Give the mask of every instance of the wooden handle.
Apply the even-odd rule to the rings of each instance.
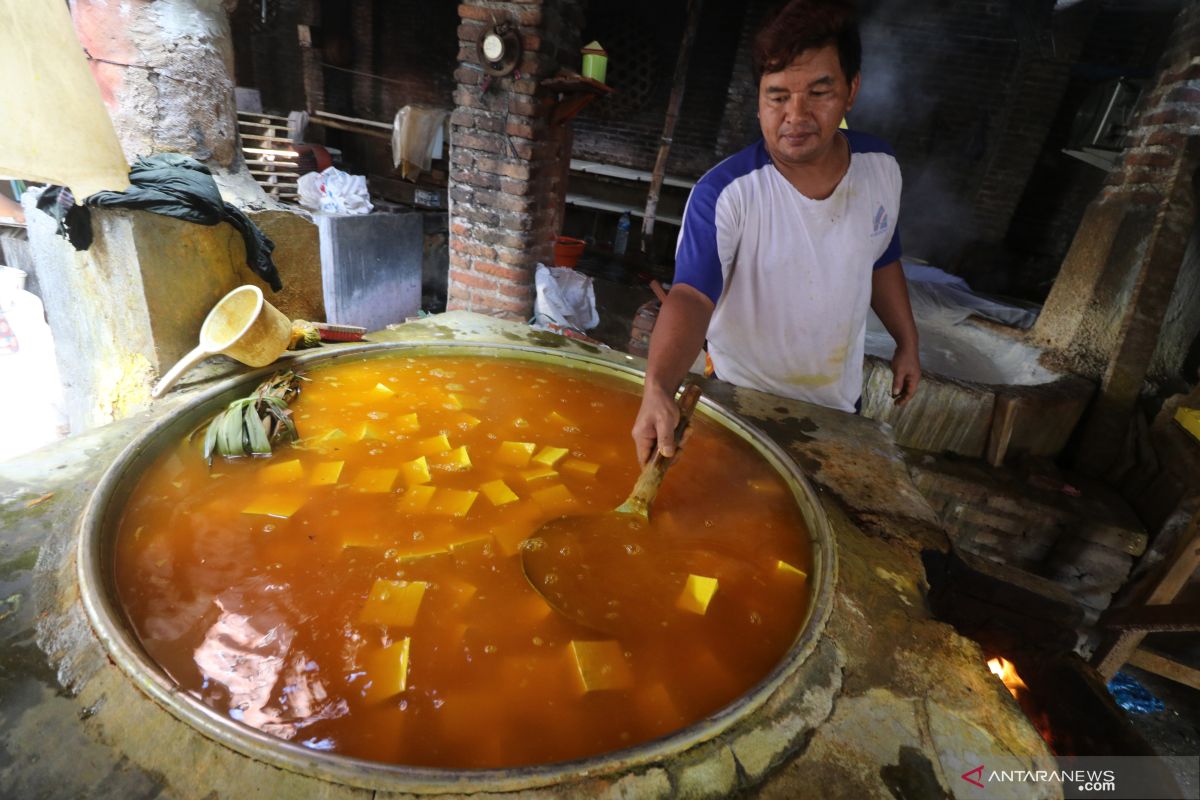
[[[199,362],[213,354],[201,344],[182,358],[162,377],[151,393],[151,397],[156,399],[162,396],[182,375],[186,371]]]
[[[633,513],[648,519],[650,508],[668,468],[676,457],[667,458],[663,456],[661,448],[657,448],[640,475],[630,495],[617,511],[621,513]],[[700,387],[695,384],[687,384],[677,402],[680,415],[673,437],[677,449],[682,441],[701,393]]]

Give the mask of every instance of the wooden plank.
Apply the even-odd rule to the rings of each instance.
[[[260,120],[268,120],[279,121],[286,125],[288,121],[287,117],[277,115],[273,115],[259,112],[253,112],[239,111],[237,114],[238,119],[251,121]]]
[[[299,164],[293,161],[283,160],[245,159],[244,163],[249,166],[271,166],[276,167],[279,172],[296,172],[299,168]]]
[[[314,117],[309,120],[310,124],[316,124],[337,129],[383,139],[391,140],[393,134],[384,131],[346,123],[338,121],[334,119],[318,118]]]
[[[1155,652],[1143,649],[1136,649],[1127,662],[1139,668],[1170,679],[1200,691],[1200,669],[1196,669]]]
[[[1099,624],[1107,628],[1139,630],[1147,633],[1200,631],[1200,603],[1187,603],[1125,607],[1112,609],[1102,617]]]
[[[283,145],[290,145],[291,143],[287,136],[276,136],[252,134],[240,133],[242,138],[256,141],[269,142],[278,142]]]
[[[292,159],[296,158],[299,154],[294,151],[288,150],[282,150],[262,148],[244,147],[242,152],[247,153],[267,155],[274,155],[279,158]]]

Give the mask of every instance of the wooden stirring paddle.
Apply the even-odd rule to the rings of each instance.
[[[652,526],[649,511],[667,470],[676,457],[665,458],[659,449],[645,466],[628,498],[611,513],[560,517],[545,524],[524,541],[521,554],[523,571],[531,586],[559,613],[587,627],[617,635],[646,633],[671,622],[673,603],[687,575],[671,567],[676,553]],[[698,386],[689,383],[678,400],[680,418],[673,435],[677,449],[682,441],[701,391]]]

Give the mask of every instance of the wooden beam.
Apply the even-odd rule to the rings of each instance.
[[[1141,669],[1183,684],[1200,691],[1200,669],[1196,669],[1157,653],[1143,649],[1136,649],[1129,659],[1128,663]]]
[[[1105,628],[1136,630],[1147,633],[1200,631],[1200,602],[1187,604],[1169,604],[1126,607],[1111,609],[1103,615],[1099,624]]]
[[[645,255],[653,232],[658,203],[674,132],[685,90],[688,65],[698,26],[703,0],[688,0],[688,15],[681,47],[677,60],[658,154],[651,178],[642,227],[641,252]]]

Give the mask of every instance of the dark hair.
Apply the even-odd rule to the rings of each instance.
[[[785,68],[803,51],[831,44],[836,45],[845,79],[850,82],[860,71],[862,52],[857,13],[853,0],[792,0],[769,14],[754,40],[752,50],[752,62],[756,84],[765,73],[780,71]]]

